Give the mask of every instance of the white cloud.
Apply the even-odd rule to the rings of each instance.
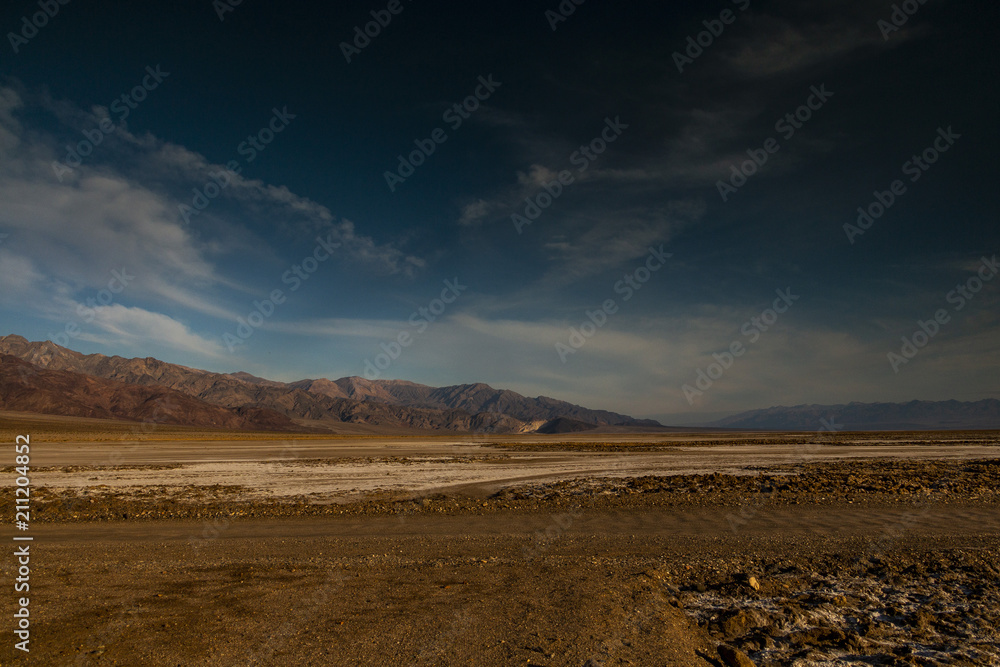
[[[678,231],[702,217],[703,206],[690,206],[683,201],[664,209],[639,209],[599,212],[600,224],[591,224],[556,237],[546,245],[556,261],[540,282],[553,288],[573,283],[586,276],[601,274],[648,255],[651,247],[671,254],[669,243]]]
[[[140,334],[184,350],[213,355],[216,347],[171,317],[153,311],[164,308],[232,321],[243,306],[229,307],[225,289],[256,294],[256,290],[222,273],[217,261],[240,246],[231,239],[212,239],[211,229],[234,231],[230,223],[186,224],[178,205],[189,204],[192,184],[200,185],[224,168],[187,149],[147,135],[135,136],[122,127],[106,137],[81,164],[68,173],[60,169],[62,182],[52,165],[65,157],[64,140],[28,122],[41,111],[48,111],[64,124],[58,132],[81,138],[80,129],[93,129],[106,110],[86,112],[67,102],[57,102],[0,85],[0,228],[7,236],[0,258],[6,295],[26,310],[50,319],[67,317],[66,306],[79,292],[105,289],[115,269],[136,276],[122,300],[105,313],[116,323],[115,335],[135,340]],[[222,196],[240,219],[241,235],[254,235],[253,227],[268,228],[272,221],[287,221],[294,234],[324,234],[341,243],[343,259],[378,273],[413,275],[425,266],[425,261],[360,233],[352,221],[337,219],[328,208],[280,186],[232,174]],[[154,310],[125,307],[127,303],[154,304]],[[280,266],[285,260],[271,256],[268,260]],[[211,208],[201,217],[217,215]]]
[[[366,340],[379,340],[395,338],[401,331],[411,328],[407,321],[381,320],[365,320],[334,318],[283,322],[272,322],[267,324],[267,329],[302,336],[310,336],[327,338],[338,337],[360,338]]]
[[[463,226],[470,226],[481,221],[491,213],[491,205],[483,199],[479,199],[474,202],[468,204],[462,208],[462,212],[458,223]]]
[[[215,340],[206,339],[194,333],[184,324],[165,315],[136,307],[127,307],[117,303],[107,306],[99,306],[94,309],[93,326],[112,336],[112,340],[106,342],[112,345],[124,345],[140,349],[159,344],[178,350],[191,352],[201,356],[220,358],[224,357],[222,346]]]
[[[867,50],[871,52],[894,48],[908,41],[925,36],[928,30],[919,25],[908,25],[905,30],[894,32],[889,40],[884,39],[877,22],[891,14],[891,6],[859,3],[853,9],[835,2],[824,8],[822,3],[816,3],[811,7],[796,6],[796,11],[817,12],[812,20],[801,16],[794,25],[787,19],[765,14],[750,17],[751,28],[734,36],[733,44],[724,55],[724,63],[733,73],[758,78],[781,76],[830,63],[842,66],[845,60]]]
[[[33,263],[29,258],[16,255],[0,248],[0,300],[6,303],[19,306],[23,304],[25,299],[33,299],[39,296],[39,287],[44,278],[36,269]]]

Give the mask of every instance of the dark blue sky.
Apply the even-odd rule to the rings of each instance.
[[[57,341],[84,352],[145,356],[221,371],[245,370],[278,380],[367,374],[440,385],[476,381],[644,416],[678,420],[778,404],[997,397],[999,283],[986,262],[998,251],[996,4],[937,0],[905,3],[914,15],[893,17],[892,3],[728,1],[618,5],[589,0],[551,29],[558,2],[490,4],[409,2],[240,4],[220,17],[212,0],[143,6],[77,0],[65,5],[10,1],[0,13],[0,262],[4,332]],[[345,58],[344,47],[373,17],[387,21],[368,42]],[[851,231],[860,206],[878,213],[876,192],[889,207],[864,230]],[[933,164],[905,164],[925,152]],[[800,297],[780,302],[776,289]],[[112,279],[124,267],[127,285]]]

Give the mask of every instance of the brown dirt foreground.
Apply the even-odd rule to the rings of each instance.
[[[732,506],[592,508],[492,512],[488,514],[315,517],[235,521],[217,525],[206,539],[205,522],[181,521],[56,524],[32,528],[31,653],[15,652],[7,630],[2,665],[534,665],[538,666],[840,664],[877,665],[999,665],[1000,533],[996,503],[836,505],[760,506],[734,525]],[[2,617],[12,618],[13,594],[0,599]],[[13,577],[12,558],[3,561],[4,580]]]

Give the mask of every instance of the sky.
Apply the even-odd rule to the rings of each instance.
[[[631,3],[598,2],[431,3],[408,0],[334,3],[197,1],[132,4],[10,0],[0,12],[0,330],[85,352],[145,357],[221,372],[243,371],[278,380],[356,375],[440,386],[474,382],[680,424],[776,404],[1000,398],[1000,302],[996,118],[1000,116],[995,2],[744,1]]]

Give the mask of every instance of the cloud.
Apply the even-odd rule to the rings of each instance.
[[[16,148],[20,142],[19,138],[21,130],[20,125],[13,116],[13,112],[22,107],[23,103],[19,94],[11,88],[0,86],[0,154],[5,154]]]
[[[462,207],[462,212],[458,222],[462,226],[470,226],[483,220],[491,211],[491,205],[483,199],[479,199]]]
[[[699,76],[678,78],[672,64],[664,65],[664,76],[646,85],[643,115],[632,120],[631,134],[647,133],[641,145],[616,146],[576,180],[594,184],[609,184],[651,197],[665,188],[707,188],[726,176],[731,165],[746,159],[745,149],[757,146],[769,135],[760,135],[759,121],[776,121],[762,116],[778,97],[799,89],[805,96],[810,85],[823,83],[820,75],[872,57],[928,34],[929,29],[914,23],[885,41],[875,22],[889,14],[889,8],[859,1],[849,2],[781,3],[780,10],[760,8],[741,16],[741,26],[728,29],[724,39],[711,46],[711,56],[699,63]],[[477,198],[462,209],[458,224],[469,226],[498,220],[523,207],[524,198],[538,193],[543,182],[565,167],[571,147],[559,128],[539,129],[538,124],[521,117],[508,138],[513,141],[519,134],[530,133],[531,141],[517,143],[518,158],[532,165],[527,170],[515,172],[516,184]],[[783,149],[781,159],[770,165],[761,178],[779,177],[796,168],[805,154],[827,153],[836,146],[836,140],[799,137],[794,147]],[[728,94],[719,97],[720,84]]]
[[[704,205],[698,202],[679,201],[665,207],[599,211],[595,213],[600,222],[577,229],[570,235],[562,234],[554,236],[545,246],[550,252],[554,264],[540,282],[557,286],[573,283],[586,276],[601,274],[648,254],[651,247],[657,249],[666,244],[683,228],[698,221],[704,213]],[[663,252],[671,253],[667,246]]]
[[[176,205],[169,197],[95,160],[76,169],[70,182],[60,183],[51,165],[58,155],[55,136],[34,128],[26,130],[11,112],[20,111],[26,118],[38,111],[37,106],[27,109],[19,93],[8,87],[0,87],[0,133],[16,140],[0,140],[0,198],[5,204],[0,213],[0,225],[10,234],[9,247],[20,256],[31,259],[37,288],[78,290],[86,288],[100,289],[107,284],[112,270],[124,268],[138,276],[134,293],[157,294],[167,303],[186,289],[207,287],[219,282],[214,265],[205,258],[204,247],[178,220]],[[206,302],[202,310],[228,315],[224,308]],[[28,307],[41,307],[37,301],[28,300]]]
[[[0,220],[11,235],[10,244],[22,255],[31,258],[38,271],[48,277],[76,287],[101,288],[108,282],[110,271],[124,268],[137,275],[137,286],[141,292],[157,294],[166,301],[174,301],[185,291],[182,286],[210,286],[219,282],[214,266],[206,259],[198,241],[177,221],[168,201],[158,194],[120,177],[98,174],[83,175],[72,185],[63,185],[44,178],[0,177],[0,200],[6,202]],[[224,314],[227,310],[202,299],[203,311]],[[180,305],[191,306],[192,299],[181,299]]]
[[[724,61],[733,74],[744,77],[762,78],[788,74],[823,64],[842,63],[845,58],[865,49],[879,49],[887,45],[874,21],[861,23],[839,19],[793,24],[786,19],[764,15],[755,19],[746,39],[739,41],[737,46],[724,54]],[[891,47],[907,39],[902,36]],[[908,35],[916,35],[915,30]]]
[[[889,18],[893,6],[858,0],[819,0],[809,3],[802,3],[791,0],[778,0],[769,8],[747,13],[747,29],[735,31],[717,46],[722,56],[719,69],[744,82],[760,85],[762,79],[782,77],[824,69],[839,68],[851,61],[927,36],[931,30],[928,25],[917,21],[908,23],[903,30],[893,32],[889,40],[884,38],[878,22]]]
[[[394,338],[403,330],[411,327],[406,321],[384,320],[366,320],[335,318],[316,319],[284,322],[271,322],[266,326],[271,330],[301,336],[320,337],[324,338],[339,337],[359,338],[367,340],[378,340]]]
[[[336,231],[350,260],[380,272],[412,274],[422,266],[422,260],[407,254],[392,244],[381,244],[357,231],[353,223],[338,219],[326,206],[292,192],[287,186],[271,184],[228,171],[224,165],[212,163],[198,153],[147,134],[138,137],[121,126],[106,136],[81,165],[69,171],[63,163],[66,151],[57,148],[56,135],[31,128],[31,146],[25,146],[20,137],[28,132],[14,118],[13,111],[27,112],[22,96],[9,87],[0,87],[0,151],[5,145],[5,164],[0,165],[0,184],[7,192],[27,188],[31,198],[24,205],[35,211],[40,201],[60,205],[59,215],[65,219],[65,210],[81,203],[91,219],[75,223],[93,222],[102,206],[121,220],[118,228],[146,226],[159,235],[172,235],[165,250],[175,259],[189,261],[204,253],[205,246],[199,248],[179,206],[188,205],[187,218],[200,221],[207,215],[234,217],[244,226],[273,233],[276,225],[291,235]],[[97,106],[92,113],[84,112],[67,102],[54,102],[43,97],[34,101],[34,107],[51,112],[63,122],[62,133],[80,137],[80,130],[93,130],[108,111]],[[192,187],[202,188],[215,176],[227,182],[216,200],[233,206],[222,212],[216,202],[202,214],[192,206]],[[192,273],[192,265],[183,266],[183,275],[219,281],[204,265]],[[189,250],[177,253],[178,246],[186,242]]]
[[[75,144],[85,137],[81,130],[95,131],[108,109],[82,110],[72,104],[0,84],[0,227],[7,236],[1,256],[4,283],[26,308],[47,318],[62,310],[77,293],[105,288],[114,269],[135,275],[125,298],[133,303],[148,301],[154,308],[196,313],[231,321],[243,307],[230,308],[225,290],[256,294],[255,289],[226,274],[218,262],[238,251],[269,254],[268,244],[248,242],[259,232],[273,234],[276,221],[294,235],[324,234],[341,243],[342,259],[373,273],[413,276],[425,266],[424,260],[358,232],[354,222],[338,218],[326,207],[284,187],[242,177],[190,150],[146,134],[138,137],[120,125],[104,139],[72,170],[64,165],[67,143]],[[107,315],[121,320],[114,333],[123,339],[137,339],[143,331],[153,340],[203,354],[215,348],[171,317],[150,310],[117,304]],[[227,172],[228,184],[204,214],[189,216],[199,224],[188,224],[180,206],[191,204],[191,189]],[[55,128],[43,127],[35,120],[47,115],[60,123]],[[272,255],[268,260],[279,265],[285,261]]]
[[[277,220],[284,232],[294,236],[317,234],[332,235],[332,240],[340,243],[347,260],[381,274],[402,274],[411,278],[427,264],[423,259],[406,253],[391,243],[380,244],[370,237],[357,232],[355,223],[346,219],[338,219],[326,206],[295,194],[285,186],[267,184],[258,179],[250,179],[227,170],[223,165],[210,163],[202,156],[179,146],[150,139],[143,144],[152,147],[149,167],[161,178],[207,183],[217,174],[224,173],[230,184],[220,192],[219,197],[242,205],[253,213],[252,219],[260,220],[271,229]]]
[[[37,271],[33,263],[29,258],[16,255],[0,248],[0,301],[17,306],[21,306],[25,299],[33,299],[39,296],[38,288],[45,277]]]
[[[354,261],[382,271],[390,275],[400,273],[408,277],[412,277],[420,270],[426,267],[426,260],[413,255],[407,255],[401,250],[391,245],[377,243],[369,237],[357,234],[353,222],[345,219],[333,227],[334,236],[348,251]]]
[[[105,333],[110,334],[110,338],[102,338],[87,334],[81,337],[114,346],[124,345],[141,350],[157,344],[207,357],[224,358],[223,349],[216,340],[207,339],[194,333],[184,324],[168,316],[136,307],[128,307],[116,303],[108,306],[98,306],[93,309],[94,315],[91,324]]]

